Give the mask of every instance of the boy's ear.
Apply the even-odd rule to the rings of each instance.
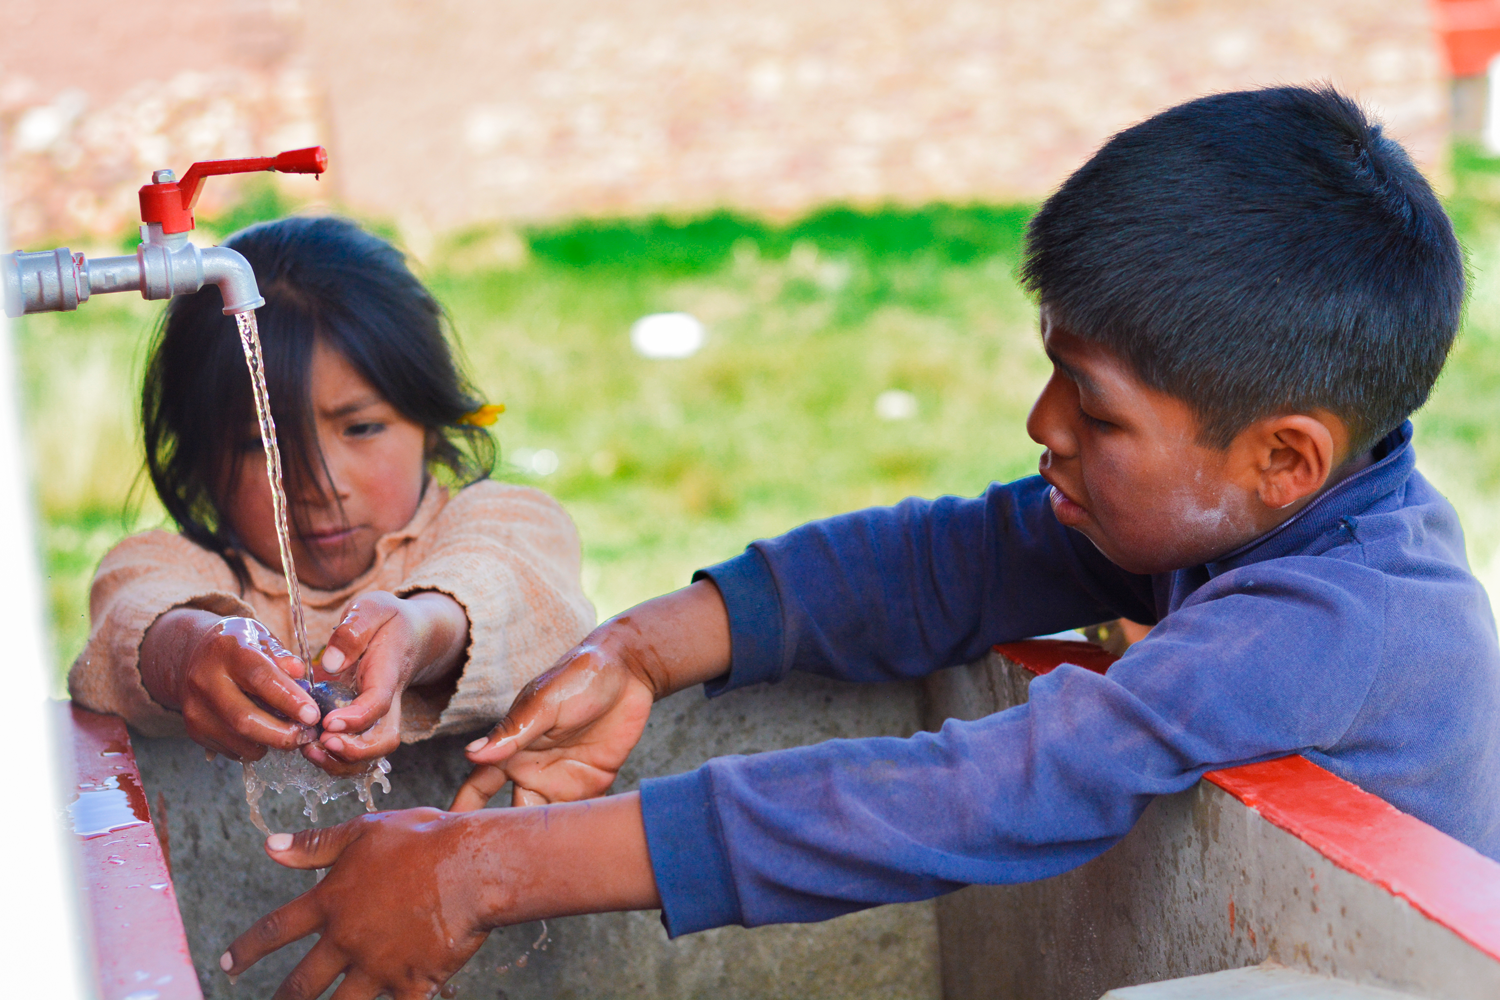
[[[1277,510],[1288,507],[1319,492],[1330,479],[1347,445],[1347,434],[1339,418],[1320,412],[1315,414],[1289,414],[1264,419],[1253,424],[1242,432],[1237,443],[1245,448],[1244,459],[1260,500],[1268,509]]]

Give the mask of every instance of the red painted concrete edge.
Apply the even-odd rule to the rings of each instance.
[[[1205,777],[1277,827],[1302,840],[1334,864],[1384,888],[1492,958],[1500,960],[1500,865],[1464,844],[1298,755],[1210,772]],[[1103,674],[1116,657],[1088,643],[1051,640],[1032,640],[995,646],[995,652],[1036,675],[1046,674],[1065,661]]]
[[[145,822],[90,836],[75,835],[78,850],[79,874],[84,917],[92,931],[100,998],[106,1000],[149,995],[155,1000],[202,1000],[202,993],[189,951],[167,863],[145,801],[139,773],[124,723],[118,717],[98,714],[67,704],[63,721],[73,739],[74,796],[100,790],[110,778],[130,793],[129,815]]]

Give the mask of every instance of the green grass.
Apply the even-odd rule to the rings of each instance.
[[[734,555],[745,543],[820,516],[913,495],[966,494],[1034,470],[1037,450],[1024,433],[1024,417],[1047,372],[1030,305],[1013,280],[1028,206],[934,206],[861,212],[835,206],[783,226],[728,212],[687,219],[586,220],[523,232],[477,229],[455,235],[433,252],[426,280],[447,307],[478,386],[508,410],[494,429],[503,451],[498,477],[539,486],[560,498],[578,522],[585,545],[585,584],[603,616],[686,582],[693,568]],[[46,547],[59,677],[86,638],[88,581],[99,556],[126,531],[161,522],[155,499],[137,486],[139,448],[134,411],[142,356],[159,307],[117,295],[93,300],[77,313],[29,317],[17,327]],[[1449,205],[1471,254],[1474,285],[1465,331],[1431,403],[1418,417],[1421,465],[1460,507],[1477,571],[1500,586],[1500,218],[1500,164],[1460,147]],[[650,361],[633,354],[628,341],[629,324],[647,312],[690,311],[710,328],[706,347],[689,360]],[[206,221],[207,233],[221,233],[289,209],[269,188],[255,191],[228,217]],[[914,393],[920,408],[911,420],[882,421],[874,413],[875,397],[892,387]],[[532,476],[506,458],[545,447],[561,458],[552,476]]]

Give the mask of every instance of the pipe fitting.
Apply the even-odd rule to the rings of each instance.
[[[14,318],[26,313],[76,309],[79,303],[88,299],[90,292],[87,262],[83,254],[73,254],[67,247],[36,253],[17,252],[0,256],[0,283],[3,287],[4,308],[7,316]]]
[[[223,302],[224,315],[234,315],[254,310],[264,305],[265,301],[259,292],[253,269],[247,260],[235,250],[225,247],[211,247],[200,251],[202,283],[215,285],[219,288]]]

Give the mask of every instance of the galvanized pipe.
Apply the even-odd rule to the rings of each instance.
[[[159,300],[196,292],[208,283],[219,287],[224,303],[224,314],[232,315],[252,310],[264,304],[251,266],[239,252],[223,247],[199,248],[180,235],[163,236],[157,226],[142,227],[145,238],[134,256],[99,258],[92,261],[65,248],[37,253],[19,252],[0,256],[0,282],[3,286],[5,313],[11,317],[46,311],[71,311],[93,294],[138,290],[147,300]]]

